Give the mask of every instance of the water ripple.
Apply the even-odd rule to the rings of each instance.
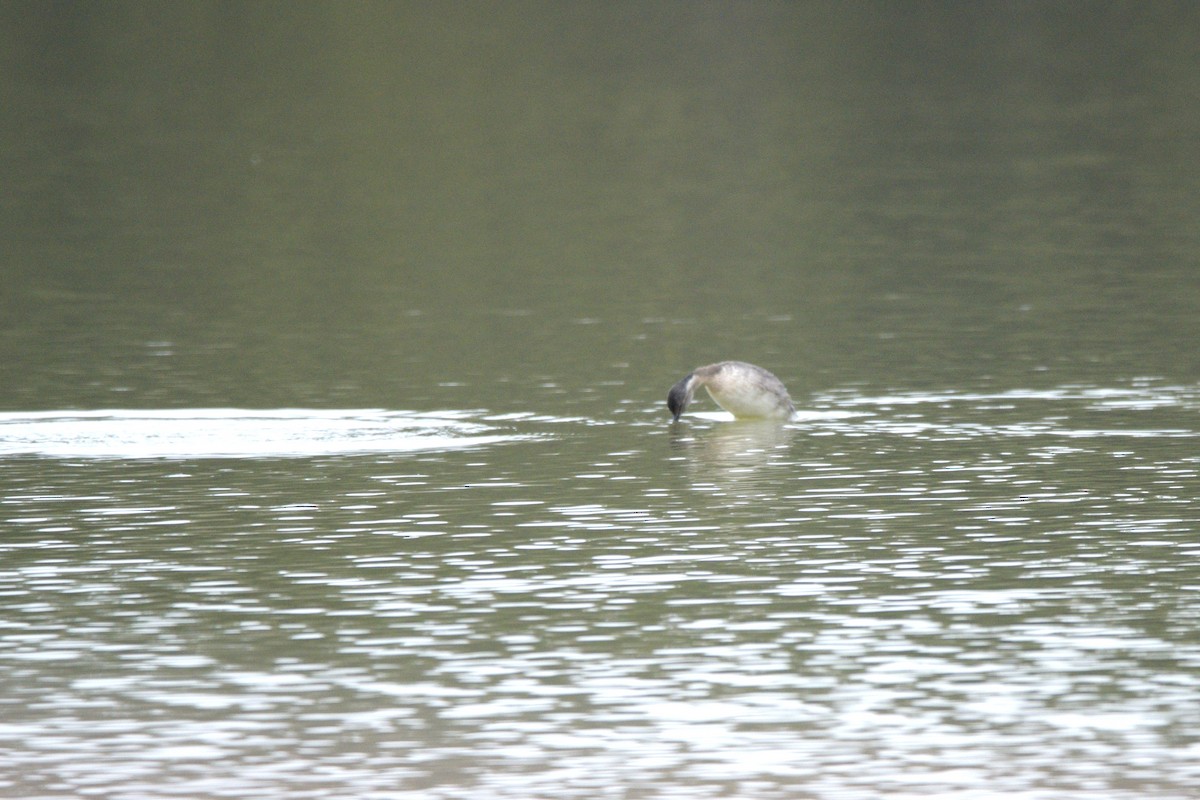
[[[390,453],[466,448],[521,440],[530,437],[475,420],[466,412],[423,413],[375,410],[322,410],[300,409],[255,410],[233,409],[130,410],[0,413],[0,456],[29,454],[59,458],[268,458],[307,457],[341,454]]]
[[[828,407],[785,427],[706,421],[683,426],[599,425],[567,420],[484,420],[503,436],[555,425],[555,437],[534,435],[512,447],[278,459],[0,459],[0,516],[0,795],[28,797],[413,797],[429,800],[622,797],[874,800],[878,797],[1187,798],[1200,781],[1200,639],[1200,544],[1200,464],[1189,446],[1192,395],[1173,389],[1161,404],[1137,386],[1131,392],[1084,389],[1036,393],[825,398]],[[1122,437],[1120,430],[1185,433]]]

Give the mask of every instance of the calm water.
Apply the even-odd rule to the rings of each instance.
[[[1200,332],[1197,12],[1173,5],[961,7],[957,4],[277,5],[0,5],[0,233],[0,796],[16,798],[863,798],[1193,798],[1200,783]],[[703,397],[678,426],[667,425],[665,390],[694,366],[729,357],[761,362],[789,384],[801,413],[787,426],[731,422]]]

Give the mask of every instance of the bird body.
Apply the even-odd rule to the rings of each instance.
[[[764,419],[787,420],[794,415],[795,409],[785,386],[776,376],[761,367],[741,361],[726,361],[696,368],[672,387],[668,396],[668,407],[676,421],[683,414],[699,387],[703,386],[716,403],[739,419]]]

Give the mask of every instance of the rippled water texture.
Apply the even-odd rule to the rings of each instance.
[[[1199,5],[1186,3],[492,2],[107,2],[0,3],[0,797],[24,800],[1135,800],[1200,798],[1200,286]],[[801,412],[788,425],[733,422],[702,393],[677,425],[664,406],[669,388],[696,367],[731,358],[758,363],[781,378]]]
[[[198,409],[194,410],[0,413],[0,455],[29,454],[61,458],[265,458],[439,450],[499,443],[512,438],[462,412],[423,414],[369,410],[320,411],[296,409],[276,410]]]
[[[10,456],[0,459],[6,539],[0,544],[0,747],[5,797],[759,797],[1189,797],[1200,782],[1200,622],[1195,389],[1145,384],[1114,388],[865,396],[843,391],[816,398],[791,426],[728,422],[711,413],[671,427],[656,406],[627,421],[526,418],[504,423],[515,440],[503,446],[393,454],[319,452],[285,458],[147,459],[129,434],[119,438],[129,457]],[[133,415],[152,448],[172,424],[187,433],[198,414]],[[308,420],[325,433],[346,417],[321,413]],[[63,418],[24,420],[22,431],[53,429]],[[409,416],[370,414],[371,426]]]

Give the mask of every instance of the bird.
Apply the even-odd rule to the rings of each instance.
[[[764,368],[741,361],[724,361],[696,368],[671,387],[667,399],[667,406],[673,416],[673,421],[678,421],[692,400],[696,390],[702,385],[716,403],[739,419],[757,419],[788,420],[795,414],[795,408],[783,383],[773,374]]]

